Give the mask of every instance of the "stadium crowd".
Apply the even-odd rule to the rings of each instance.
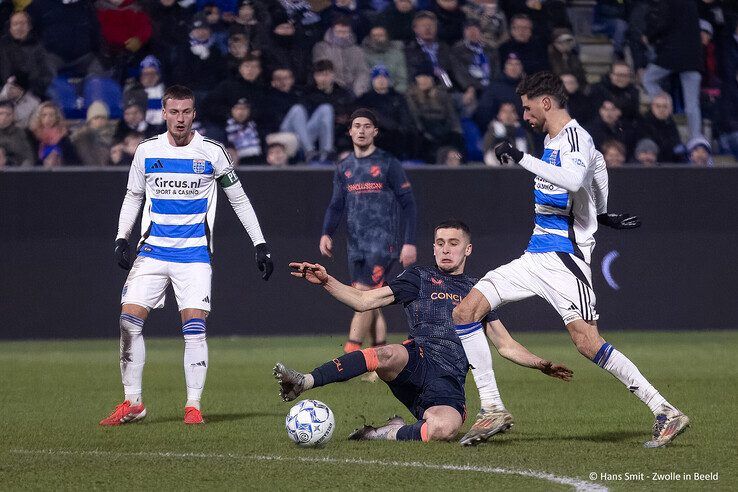
[[[738,157],[738,2],[711,0],[592,0],[591,32],[610,38],[614,54],[609,72],[594,84],[579,56],[578,38],[563,0],[0,0],[0,167],[128,166],[139,141],[164,131],[160,99],[166,85],[184,84],[197,94],[197,131],[225,143],[234,160],[242,164],[290,165],[295,163],[332,164],[352,148],[346,133],[347,117],[358,107],[374,108],[380,120],[379,145],[405,161],[457,165],[472,161],[499,166],[492,148],[507,139],[524,151],[539,152],[543,137],[534,135],[522,120],[522,106],[514,90],[524,74],[551,69],[564,80],[571,114],[588,129],[609,165],[679,163],[696,166],[712,166],[713,152]],[[685,114],[686,123],[681,134],[674,112]]]

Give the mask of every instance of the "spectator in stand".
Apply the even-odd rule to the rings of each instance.
[[[461,9],[459,0],[433,0],[433,6],[432,11],[436,14],[438,21],[438,39],[451,47],[462,39],[466,17],[464,13]]]
[[[311,115],[308,111],[304,95],[294,87],[295,80],[289,68],[283,67],[272,72],[272,86],[266,98],[267,104],[267,110],[262,112],[260,123],[264,121],[265,133],[286,132],[296,135],[307,162],[315,160],[326,160],[334,147],[334,114],[333,107],[329,104],[323,104],[315,108]],[[316,152],[315,141],[319,141],[319,146]],[[322,68],[326,65],[320,64],[317,68]]]
[[[450,75],[453,69],[453,65],[450,48],[444,43],[437,40],[437,16],[430,11],[420,11],[415,16],[413,22],[413,31],[417,37],[407,45],[405,52],[409,77],[414,78],[420,69],[430,63],[433,68],[435,77],[442,82],[445,89],[450,90],[454,87]]]
[[[612,40],[615,57],[620,60],[624,59],[625,36],[628,29],[628,24],[626,21],[626,2],[622,0],[597,0],[593,13],[592,32],[598,34],[604,34]]]
[[[33,151],[25,131],[16,125],[14,121],[14,106],[12,102],[7,100],[0,100],[0,148],[4,149],[5,161],[5,166],[29,167],[34,165],[35,159]]]
[[[626,161],[626,148],[622,142],[615,140],[609,140],[602,144],[601,149],[607,168],[616,168],[623,167]]]
[[[241,26],[234,25],[229,31],[228,44],[228,50],[226,56],[226,61],[228,72],[227,76],[230,77],[237,75],[240,64],[243,60],[250,52],[250,45],[246,34]]]
[[[618,141],[624,145],[626,158],[629,156],[633,148],[633,134],[632,127],[625,121],[620,118],[622,114],[620,110],[612,101],[606,99],[601,102],[599,109],[599,117],[590,123],[588,130],[597,148],[601,147],[606,141]]]
[[[24,129],[28,128],[31,118],[41,103],[40,99],[33,94],[30,89],[30,82],[28,76],[24,72],[20,72],[9,77],[0,91],[0,99],[7,99],[14,103],[15,124]]]
[[[489,166],[502,166],[495,154],[494,149],[497,145],[505,141],[509,141],[516,148],[522,152],[529,152],[530,147],[528,139],[528,134],[521,124],[514,104],[510,102],[503,102],[500,106],[496,118],[489,125],[485,134],[483,142],[484,156],[484,163]]]
[[[236,152],[237,160],[238,165],[255,164],[263,163],[264,159],[262,149],[263,142],[262,141],[263,137],[260,133],[256,122],[253,118],[251,112],[251,106],[248,100],[241,98],[234,105],[231,110],[231,115],[226,122],[225,131],[229,146],[234,148]]]
[[[722,82],[718,73],[718,62],[716,52],[716,46],[713,40],[713,27],[706,19],[699,19],[701,40],[703,51],[703,66],[701,72],[701,95],[700,100],[703,118],[709,119],[713,127],[717,127],[718,123],[718,109],[716,105],[720,95]]]
[[[227,44],[229,23],[224,22],[222,15],[222,10],[216,3],[211,0],[203,7],[199,15],[203,17],[209,26],[214,45],[218,47],[219,51],[224,54],[227,52]],[[230,17],[232,20],[232,14]]]
[[[474,115],[474,120],[480,129],[485,129],[498,113],[500,104],[504,102],[511,102],[516,106],[516,110],[519,115],[524,114],[520,97],[515,92],[524,74],[523,65],[519,57],[514,53],[509,53],[504,62],[502,75],[495,80],[493,80],[483,93],[479,101],[477,109]]]
[[[161,63],[154,55],[148,55],[139,63],[139,76],[137,81],[127,86],[124,91],[124,100],[129,101],[135,99],[139,105],[146,108],[145,119],[148,124],[156,126],[161,126],[164,122],[162,112],[162,105],[161,100],[164,94],[165,86],[161,78]]]
[[[238,11],[238,0],[196,0],[196,5],[195,7],[197,11],[202,11],[211,6],[217,6],[229,22],[231,21]],[[180,3],[190,4],[193,3],[192,0],[185,0]]]
[[[332,109],[334,129],[333,127],[334,142],[340,139],[342,144],[348,144],[348,138],[346,134],[346,129],[349,125],[349,118],[354,105],[354,98],[353,94],[336,83],[334,66],[330,60],[319,60],[313,66],[313,80],[308,89],[305,98],[305,103],[309,113],[315,113],[327,106]],[[320,161],[324,161],[332,156],[335,146],[331,145],[326,149],[327,153],[320,155]]]
[[[620,109],[623,119],[629,122],[634,122],[639,118],[640,96],[637,88],[633,82],[633,75],[630,66],[624,61],[617,61],[612,64],[609,74],[598,83],[593,85],[589,91],[595,107],[599,107],[604,100],[610,100]]]
[[[276,27],[279,23],[288,22],[292,23],[296,30],[298,44],[304,45],[310,50],[316,42],[320,40],[324,33],[322,27],[321,18],[313,9],[310,2],[306,0],[275,0],[268,4],[269,14],[272,20],[272,25]]]
[[[299,145],[297,138],[291,133],[275,133],[267,135],[266,140],[267,148],[266,161],[268,165],[276,167],[283,167],[290,164],[290,160],[294,158],[297,152]]]
[[[132,164],[133,158],[138,145],[142,142],[144,138],[143,134],[136,132],[130,132],[123,140],[123,141],[112,146],[110,150],[110,164],[115,166],[128,167]]]
[[[250,51],[262,55],[265,48],[269,48],[269,29],[270,23],[260,5],[252,0],[240,0],[237,15],[232,19],[231,33],[236,32],[240,32],[244,34]]]
[[[389,39],[387,30],[383,25],[379,25],[372,27],[368,36],[363,39],[362,46],[364,55],[369,67],[374,67],[378,65],[383,65],[392,76],[393,87],[396,91],[404,94],[407,89],[408,80],[407,67],[403,46],[401,41],[397,41]]]
[[[570,116],[578,121],[582,125],[586,126],[588,122],[594,118],[595,111],[592,106],[592,100],[588,93],[582,89],[576,76],[570,73],[562,73],[560,76],[567,94],[567,108]]]
[[[152,34],[151,20],[146,12],[142,11],[136,0],[95,0],[95,6],[104,44],[104,55],[105,63],[113,74],[113,78],[119,81],[124,80],[128,72],[128,66],[134,57],[148,42]]]
[[[289,165],[289,159],[284,145],[280,143],[275,142],[275,143],[268,144],[267,151],[266,161],[269,166],[276,167],[285,167]]]
[[[162,62],[163,78],[167,80],[173,80],[173,69],[177,61],[176,54],[180,45],[186,44],[193,14],[192,7],[182,7],[177,0],[151,0],[146,8],[152,23],[152,36],[150,44],[152,50]]]
[[[658,157],[659,149],[657,144],[653,140],[646,138],[639,140],[635,148],[634,155],[635,162],[640,165],[646,167],[655,167],[658,162]]]
[[[471,0],[461,7],[468,20],[474,20],[479,21],[482,32],[483,41],[486,47],[497,50],[502,43],[506,42],[509,38],[509,34],[507,18],[505,14],[499,7],[498,0]]]
[[[533,23],[534,35],[544,41],[548,40],[550,32],[554,29],[562,27],[571,29],[566,8],[566,2],[563,0],[503,0],[501,3],[503,9],[509,18],[515,17],[517,15],[524,15],[530,19]]]
[[[123,118],[117,122],[113,136],[113,142],[117,144],[121,142],[130,132],[138,132],[144,134],[145,138],[149,138],[163,132],[165,128],[161,125],[149,125],[145,119],[145,107],[141,105],[140,101],[135,99],[130,99],[125,102],[123,114]]]
[[[718,128],[720,136],[720,141],[722,149],[731,153],[736,160],[738,160],[738,70],[735,70],[731,78],[726,78],[726,82],[722,88],[721,95],[718,106],[719,108],[719,124]]]
[[[44,94],[54,74],[50,70],[46,51],[32,30],[31,19],[27,12],[21,11],[15,13],[10,17],[8,33],[0,41],[0,80],[5,81],[13,74],[22,72],[28,75],[32,91],[38,94]]]
[[[655,46],[656,60],[647,66],[643,78],[644,87],[651,98],[663,92],[660,82],[672,73],[679,74],[687,119],[691,138],[702,135],[702,117],[699,102],[700,92],[701,49],[697,6],[693,0],[654,0],[649,10],[647,34],[648,41]]]
[[[654,57],[653,47],[648,44],[646,35],[647,29],[647,16],[650,6],[650,0],[632,0],[628,9],[628,21],[627,38],[632,58],[633,66],[636,72],[636,77],[638,81],[642,81],[643,72],[649,61],[649,57]]]
[[[113,126],[109,119],[109,111],[106,105],[100,101],[94,101],[88,108],[86,116],[86,121],[84,125],[73,132],[70,138],[81,165],[95,167],[106,166],[109,164],[110,152],[112,146]]]
[[[273,18],[273,27],[270,40],[269,49],[264,52],[265,65],[271,70],[277,67],[289,67],[294,75],[298,85],[304,85],[309,81],[311,62],[311,48],[305,35],[298,31],[293,23],[285,14],[281,16]]]
[[[558,75],[569,73],[574,75],[582,86],[586,86],[586,75],[582,64],[576,51],[576,40],[573,35],[568,29],[562,28],[557,28],[552,33],[552,41],[548,48],[548,57],[552,72]]]
[[[438,149],[436,156],[435,164],[440,165],[452,167],[460,167],[463,163],[463,157],[460,151],[453,147],[449,146],[445,146]]]
[[[689,164],[694,167],[712,167],[714,163],[713,162],[711,145],[709,143],[704,137],[701,136],[690,139],[687,144],[687,148],[689,157]]]
[[[351,91],[355,96],[359,96],[367,91],[369,87],[369,70],[362,50],[357,44],[351,28],[351,21],[345,18],[340,18],[335,20],[332,27],[325,33],[324,40],[316,44],[313,49],[313,63],[323,60],[328,60],[332,62],[335,73],[335,80],[338,85]]]
[[[41,37],[41,41],[49,54],[48,58],[49,66],[52,72],[72,76],[83,77],[89,74],[103,74],[103,68],[98,58],[101,43],[100,28],[96,13],[91,0],[66,1],[52,0],[35,0],[25,9],[31,17],[33,25]]]
[[[434,68],[430,61],[426,62],[416,69],[415,81],[408,90],[407,97],[411,115],[422,138],[422,158],[427,162],[435,162],[437,149],[443,146],[451,146],[458,149],[464,148],[464,144],[459,117],[454,107],[452,99],[445,88],[435,85]]]
[[[506,59],[510,53],[515,53],[522,61],[525,73],[530,74],[549,69],[549,65],[546,46],[545,42],[540,38],[533,37],[533,23],[527,15],[519,14],[512,17],[510,27],[511,39],[506,42],[499,47],[500,59]]]
[[[242,98],[253,101],[252,111],[256,114],[262,114],[262,107],[265,112],[269,109],[267,105],[262,106],[261,102],[266,94],[267,89],[261,80],[262,71],[260,58],[248,54],[240,64],[238,73],[235,77],[228,78],[217,84],[207,98],[203,101],[201,114],[209,124],[222,128],[229,115],[235,102]]]
[[[464,39],[456,44],[452,50],[452,65],[454,79],[457,83],[457,89],[463,92],[462,101],[464,116],[473,114],[476,109],[478,99],[490,84],[493,73],[497,71],[494,67],[497,63],[494,51],[483,44],[481,28],[479,22],[475,20],[469,20],[464,27]]]
[[[198,14],[192,21],[189,39],[177,49],[177,62],[173,72],[173,82],[189,87],[195,94],[196,100],[204,100],[207,95],[227,74],[227,67],[224,56],[215,43],[210,26],[203,14]]]
[[[401,41],[407,45],[414,39],[413,28],[413,21],[417,12],[414,7],[413,0],[393,0],[393,5],[391,5],[379,15],[378,25],[382,25],[387,29],[390,39]]]
[[[664,163],[685,162],[685,147],[681,140],[677,126],[673,116],[673,105],[671,96],[663,92],[652,99],[649,110],[638,125],[638,133],[640,137],[652,139],[657,145],[659,150],[657,162]]]
[[[366,15],[358,9],[358,4],[356,0],[331,0],[331,5],[320,12],[323,25],[323,29],[327,31],[337,19],[341,18],[349,20],[352,31],[355,35],[358,43],[361,43],[369,32],[372,24]]]
[[[79,161],[68,135],[68,129],[60,108],[55,103],[48,101],[40,104],[31,119],[29,125],[29,129],[35,141],[35,146],[37,150],[37,161],[45,168],[51,168],[66,165],[78,165]]]
[[[729,20],[735,21],[736,10],[736,6],[735,2],[725,2],[722,0],[697,0],[699,18],[707,20],[714,29],[713,39],[718,40],[722,40],[726,33],[726,25]]]
[[[393,89],[393,80],[391,72],[384,65],[378,65],[372,68],[371,74],[372,88],[366,93],[356,100],[355,106],[371,109],[378,118],[378,126],[381,130],[377,142],[379,146],[402,160],[413,157],[417,135],[412,130],[414,122],[410,114],[405,97]]]

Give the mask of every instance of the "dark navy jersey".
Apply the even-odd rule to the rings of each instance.
[[[399,161],[388,153],[378,148],[370,156],[359,158],[353,153],[338,163],[334,177],[332,201],[326,212],[322,234],[333,236],[345,208],[347,212],[348,238],[348,251],[350,260],[362,259],[367,253],[384,253],[391,257],[398,257],[402,243],[415,244],[415,205],[410,183]],[[401,236],[400,217],[400,208],[405,231],[404,238]]]
[[[461,341],[456,333],[452,317],[452,311],[470,291],[478,280],[465,274],[453,275],[448,274],[435,267],[414,266],[402,272],[399,276],[388,283],[395,297],[395,303],[403,303],[409,324],[409,338],[414,339],[425,347],[425,353],[432,356],[440,364],[451,372],[461,371],[466,374],[468,363]],[[483,321],[487,322],[498,319],[496,312],[492,310]]]

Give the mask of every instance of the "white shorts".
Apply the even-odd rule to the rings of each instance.
[[[121,304],[135,304],[151,309],[160,308],[164,306],[166,290],[171,280],[178,306],[180,311],[187,308],[198,309],[210,312],[211,308],[211,286],[212,270],[210,264],[201,262],[189,263],[168,262],[148,257],[138,256],[135,261],[125,283],[122,291]]]
[[[591,287],[592,283],[590,267],[582,260],[570,254],[553,252],[537,253],[525,252],[521,257],[495,269],[487,273],[474,287],[486,297],[493,309],[507,303],[525,299],[536,295],[544,299],[555,308],[566,324],[579,319],[594,321],[599,317],[595,309],[596,299],[595,294]]]

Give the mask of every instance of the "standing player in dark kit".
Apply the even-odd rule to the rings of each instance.
[[[417,253],[415,243],[416,208],[411,186],[399,161],[391,155],[375,146],[374,141],[378,133],[376,115],[370,110],[361,108],[354,111],[350,117],[349,133],[355,150],[349,156],[337,164],[331,201],[326,211],[319,249],[324,256],[333,257],[333,237],[343,213],[347,209],[348,237],[348,258],[352,285],[359,290],[369,290],[384,286],[386,276],[398,258],[404,268],[416,262]],[[346,353],[360,349],[364,338],[371,330],[374,334],[374,346],[380,346],[385,343],[387,326],[380,308],[364,312],[356,312],[351,323],[348,340],[343,348]],[[400,226],[398,218],[398,207],[404,231],[404,240],[400,240]]]
[[[419,421],[407,425],[401,417],[393,417],[382,427],[365,426],[352,434],[349,439],[364,440],[453,440],[461,427],[465,414],[464,384],[469,363],[461,341],[472,334],[455,330],[451,315],[453,309],[469,292],[476,280],[463,273],[466,260],[472,251],[468,226],[459,221],[447,221],[436,226],[434,242],[435,265],[430,267],[415,266],[404,271],[386,286],[368,291],[362,291],[341,283],[329,275],[321,265],[303,262],[289,264],[298,271],[291,274],[322,286],[335,298],[357,311],[363,312],[392,304],[403,303],[410,327],[409,337],[405,342],[351,352],[326,363],[307,374],[301,374],[277,362],[274,373],[280,384],[280,394],[285,401],[293,400],[306,390],[335,382],[345,381],[369,371],[376,371],[396,396]],[[569,381],[573,371],[535,356],[511,337],[493,311],[485,320],[486,328],[492,341],[502,356],[520,365],[538,369],[548,375]]]

